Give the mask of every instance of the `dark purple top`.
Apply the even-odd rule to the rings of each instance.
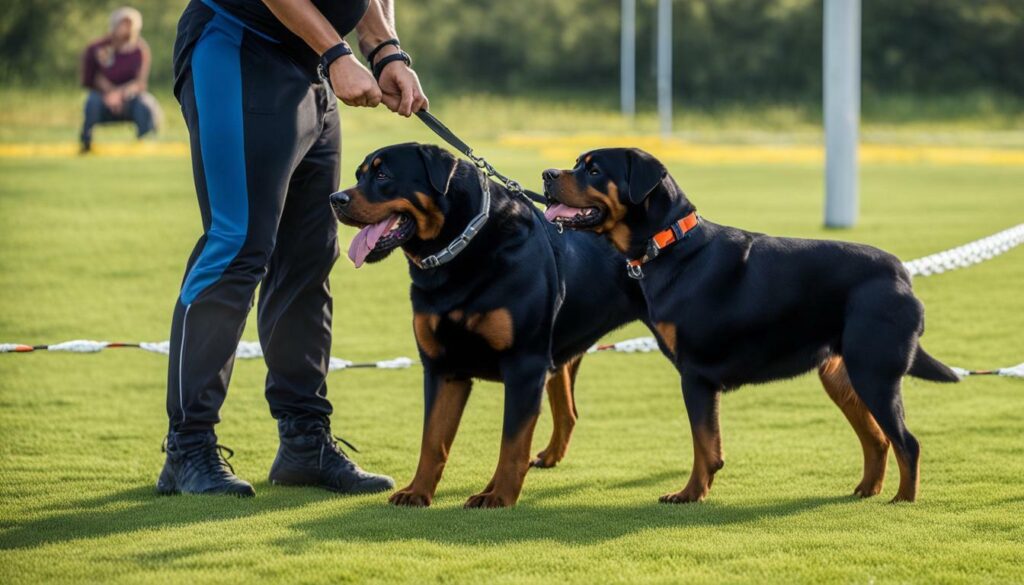
[[[140,40],[132,50],[117,53],[114,49],[108,36],[94,42],[88,46],[83,54],[82,75],[82,86],[98,90],[95,83],[95,79],[97,72],[101,74],[114,85],[121,85],[136,79],[140,72],[143,62],[143,54]]]

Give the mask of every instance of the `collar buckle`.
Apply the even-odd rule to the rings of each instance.
[[[660,254],[661,248],[656,240],[652,238],[653,239],[648,240],[646,251],[642,261],[645,262],[652,260]]]

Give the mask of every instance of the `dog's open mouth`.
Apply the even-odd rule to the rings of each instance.
[[[366,262],[376,262],[382,260],[395,248],[402,245],[412,237],[416,230],[415,224],[408,215],[401,213],[391,215],[382,221],[372,224],[363,226],[352,241],[348,253],[349,257],[357,268],[362,266]]]
[[[562,203],[558,203],[546,209],[545,218],[551,222],[572,229],[585,229],[600,224],[604,219],[606,212],[598,207],[590,207],[582,208],[572,207]]]

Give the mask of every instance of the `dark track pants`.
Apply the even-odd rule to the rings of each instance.
[[[258,311],[258,329],[268,371],[265,394],[274,418],[327,417],[333,410],[326,396],[326,378],[331,340],[332,301],[327,277],[338,255],[337,226],[327,201],[339,182],[340,132],[336,101],[325,85],[314,81],[268,41],[218,14],[207,23],[188,60],[191,70],[183,72],[179,98],[190,135],[194,176],[204,231],[191,255],[173,316],[168,380],[167,409],[172,433],[209,430],[217,423],[231,375],[235,354],[258,283],[262,282]]]

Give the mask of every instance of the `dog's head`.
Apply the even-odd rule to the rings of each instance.
[[[691,206],[669,175],[663,164],[645,151],[633,148],[609,148],[590,151],[581,155],[573,168],[564,170],[550,169],[543,172],[545,194],[552,204],[545,214],[548,220],[576,230],[588,230],[607,235],[615,247],[628,255],[634,255],[645,247],[647,239],[665,227],[665,223],[674,219],[674,215]]]
[[[367,156],[356,172],[357,185],[333,194],[329,200],[338,220],[344,224],[361,228],[353,240],[349,250],[349,257],[358,268],[365,262],[377,262],[388,256],[392,250],[415,240],[428,241],[438,237],[441,233],[449,206],[446,194],[458,163],[456,157],[436,146],[407,143],[383,148]]]

